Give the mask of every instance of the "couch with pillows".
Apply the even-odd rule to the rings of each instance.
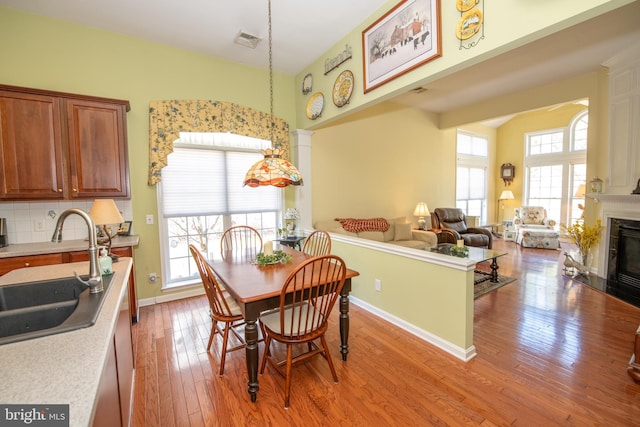
[[[333,220],[318,221],[314,224],[314,228],[319,230],[387,243],[417,249],[429,249],[437,246],[437,237],[435,233],[429,231],[413,229],[413,225],[408,221],[406,217],[400,217],[391,219],[379,218],[337,218]]]

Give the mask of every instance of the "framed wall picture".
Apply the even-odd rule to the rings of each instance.
[[[117,235],[122,236],[129,236],[131,233],[132,225],[132,221],[126,221],[122,223],[121,223],[119,228],[118,231]]]
[[[362,32],[364,81],[364,94],[436,58],[441,56],[441,35],[440,0],[404,0],[389,11]]]

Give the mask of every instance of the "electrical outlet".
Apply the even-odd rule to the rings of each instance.
[[[33,221],[33,225],[34,231],[38,232],[42,232],[45,231],[45,222],[44,218],[40,219],[36,219]]]
[[[379,279],[375,279],[375,290],[379,292],[381,292],[381,280]]]
[[[153,225],[154,223],[154,218],[153,214],[147,214],[146,217],[146,224],[149,225]]]
[[[148,278],[149,282],[152,283],[156,282],[158,277],[157,278],[157,273],[153,272],[154,273],[149,273]]]

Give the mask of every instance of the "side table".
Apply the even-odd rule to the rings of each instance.
[[[288,236],[290,237],[279,238],[281,239],[276,239],[276,241],[283,245],[296,249],[301,250],[301,242],[306,238],[303,236]]]

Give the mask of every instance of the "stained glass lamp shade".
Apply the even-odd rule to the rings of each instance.
[[[262,151],[264,158],[253,165],[246,174],[243,184],[251,187],[268,186],[285,187],[289,185],[302,185],[303,181],[300,173],[295,166],[281,157],[279,149],[268,149]]]

